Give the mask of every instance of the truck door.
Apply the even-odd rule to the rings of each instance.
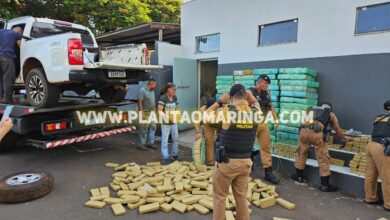
[[[6,27],[7,23],[5,20],[1,19],[0,20],[0,30],[3,29],[7,28]]]

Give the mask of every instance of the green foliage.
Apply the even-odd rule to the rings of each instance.
[[[149,11],[147,5],[137,0],[94,0],[96,1],[82,0],[77,1],[71,0],[64,0],[64,3],[72,8],[72,17],[74,18],[74,22],[82,24],[98,31],[99,32],[105,32],[113,30],[120,28],[134,25],[145,22],[150,22],[151,20],[148,15]]]
[[[9,19],[18,16],[20,11],[19,8],[20,3],[18,1],[12,0],[3,0],[1,1],[0,2],[0,18],[5,19]]]
[[[178,23],[180,22],[180,9],[182,2],[181,0],[140,0],[145,3],[149,6],[150,11],[149,15],[153,21],[165,22]]]
[[[0,0],[0,18],[10,19],[21,16],[28,15],[39,17],[47,17],[53,19],[62,20],[81,24],[89,27],[96,33],[100,33],[114,30],[125,27],[133,26],[142,23],[154,21],[159,22],[167,22],[178,23],[180,19],[180,14],[181,0],[92,0],[4,0]]]

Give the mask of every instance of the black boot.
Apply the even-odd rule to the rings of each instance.
[[[292,175],[291,178],[295,181],[300,183],[304,183],[304,170],[302,169],[296,169],[296,174]]]
[[[280,181],[280,179],[276,176],[274,175],[272,171],[272,167],[268,167],[270,168],[265,168],[265,175],[264,179],[274,184],[278,184]]]
[[[369,202],[365,199],[364,198],[363,202],[369,205],[380,205],[384,203],[379,200],[371,202]]]
[[[324,176],[326,177],[321,177],[321,185],[319,189],[320,191],[325,192],[332,192],[337,191],[337,187],[330,184],[329,183],[329,177],[331,176]]]

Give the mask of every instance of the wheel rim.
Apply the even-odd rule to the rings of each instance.
[[[29,90],[30,88],[29,94],[31,98],[35,103],[39,103],[43,100],[44,94],[43,82],[42,81],[38,76],[34,76],[30,79],[29,86]]]
[[[6,183],[9,185],[21,185],[26,184],[33,183],[41,179],[42,176],[39,174],[29,173],[25,173],[27,174],[22,174],[11,177],[6,180]]]

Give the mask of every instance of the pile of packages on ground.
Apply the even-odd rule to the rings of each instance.
[[[351,172],[361,176],[365,176],[365,174],[367,170],[367,161],[366,154],[364,153],[359,153],[354,156],[353,160],[350,161],[349,166],[351,170]]]
[[[135,163],[128,163],[121,165],[113,163],[107,163],[106,166],[114,170],[112,183],[108,186],[101,187],[90,190],[91,196],[89,200],[84,205],[92,208],[103,208],[107,205],[110,205],[114,215],[122,215],[126,213],[128,209],[138,209],[139,214],[143,214],[158,211],[169,212],[174,210],[180,213],[195,211],[201,214],[207,214],[213,210],[213,190],[212,186],[213,178],[213,167],[209,167],[188,162],[175,162],[165,167],[158,162],[152,162],[145,165],[139,165]],[[260,180],[249,180],[247,199],[254,206],[262,208],[267,208],[277,204],[287,209],[294,209],[295,205],[279,197],[274,186],[266,184]],[[227,219],[234,219],[235,200],[230,189],[229,194],[226,200],[226,213]]]

